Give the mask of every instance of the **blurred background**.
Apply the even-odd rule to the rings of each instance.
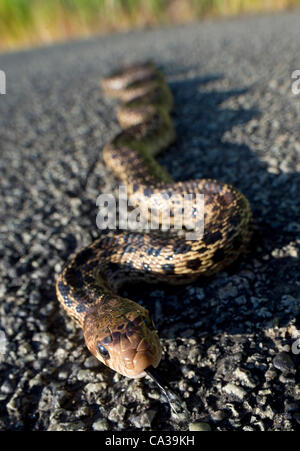
[[[185,23],[209,17],[233,16],[243,14],[254,14],[273,11],[282,11],[300,6],[300,0],[0,0],[0,51],[4,51],[24,47],[71,39],[96,34],[126,30],[134,28],[152,27],[174,23]]]

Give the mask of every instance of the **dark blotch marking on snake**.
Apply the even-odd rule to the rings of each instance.
[[[147,255],[152,256],[159,256],[160,252],[160,251],[159,247],[158,249],[156,249],[152,247],[148,247],[150,248],[147,248],[146,253]]]
[[[174,255],[182,254],[186,254],[187,253],[191,250],[191,246],[187,244],[183,243],[184,244],[177,244],[173,246],[173,249]]]
[[[135,253],[137,249],[134,247],[128,246],[124,249],[124,253]]]
[[[239,214],[237,212],[236,214],[230,217],[229,220],[230,225],[235,228],[240,224],[241,220],[241,218]]]
[[[68,283],[74,288],[81,288],[84,286],[84,282],[82,276],[81,270],[80,269],[76,269],[71,266],[71,267],[67,269],[66,274],[66,276],[65,276]]]
[[[195,259],[187,261],[186,266],[188,268],[193,270],[197,270],[201,265],[201,260],[199,258],[195,258]]]
[[[219,249],[217,250],[216,250],[212,258],[212,260],[216,263],[220,262],[220,261],[224,260],[225,256],[224,251],[223,249]]]
[[[78,254],[75,259],[75,263],[79,266],[81,266],[85,264],[86,262],[90,261],[95,254],[94,255],[94,250],[91,248],[87,248]]]
[[[120,270],[120,266],[117,263],[109,262],[107,266],[107,270],[111,273],[114,273]]]
[[[203,242],[207,245],[211,245],[222,239],[222,233],[219,231],[215,231],[217,232],[211,232],[213,233],[208,232],[208,233],[204,235],[203,240]]]

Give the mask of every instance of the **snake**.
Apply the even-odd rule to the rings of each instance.
[[[102,154],[105,165],[126,186],[133,205],[144,206],[143,213],[147,218],[151,212],[156,219],[157,230],[105,229],[99,231],[99,237],[88,246],[71,256],[59,274],[56,284],[57,298],[66,312],[82,329],[87,348],[98,360],[111,369],[129,378],[140,378],[146,376],[148,368],[158,368],[162,355],[162,349],[157,330],[148,310],[138,303],[121,296],[120,289],[124,284],[137,282],[148,283],[166,282],[172,284],[189,283],[203,276],[210,276],[222,270],[236,260],[246,248],[251,238],[252,213],[248,200],[238,189],[227,183],[213,179],[198,179],[175,182],[168,172],[160,165],[155,157],[174,142],[176,134],[171,116],[174,106],[173,96],[162,71],[151,60],[123,67],[100,81],[102,89],[106,94],[119,100],[117,114],[120,130],[113,139],[104,145]],[[181,202],[189,193],[188,208],[191,220],[197,210],[195,200],[198,194],[204,199],[203,232],[192,239],[185,232],[173,229],[168,231],[160,228],[164,211],[169,211],[170,230],[178,218],[187,217],[186,231],[191,225]]]

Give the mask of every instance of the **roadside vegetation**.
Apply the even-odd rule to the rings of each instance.
[[[185,23],[209,17],[232,16],[236,15],[274,11],[279,11],[300,6],[300,0],[0,0],[0,50],[47,43],[57,40],[64,40],[82,36],[88,36],[107,32],[127,30],[133,28],[150,27],[173,23]]]

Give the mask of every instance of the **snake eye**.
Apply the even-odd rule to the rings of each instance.
[[[100,343],[97,344],[98,351],[101,355],[103,357],[106,359],[110,358],[108,350]]]

